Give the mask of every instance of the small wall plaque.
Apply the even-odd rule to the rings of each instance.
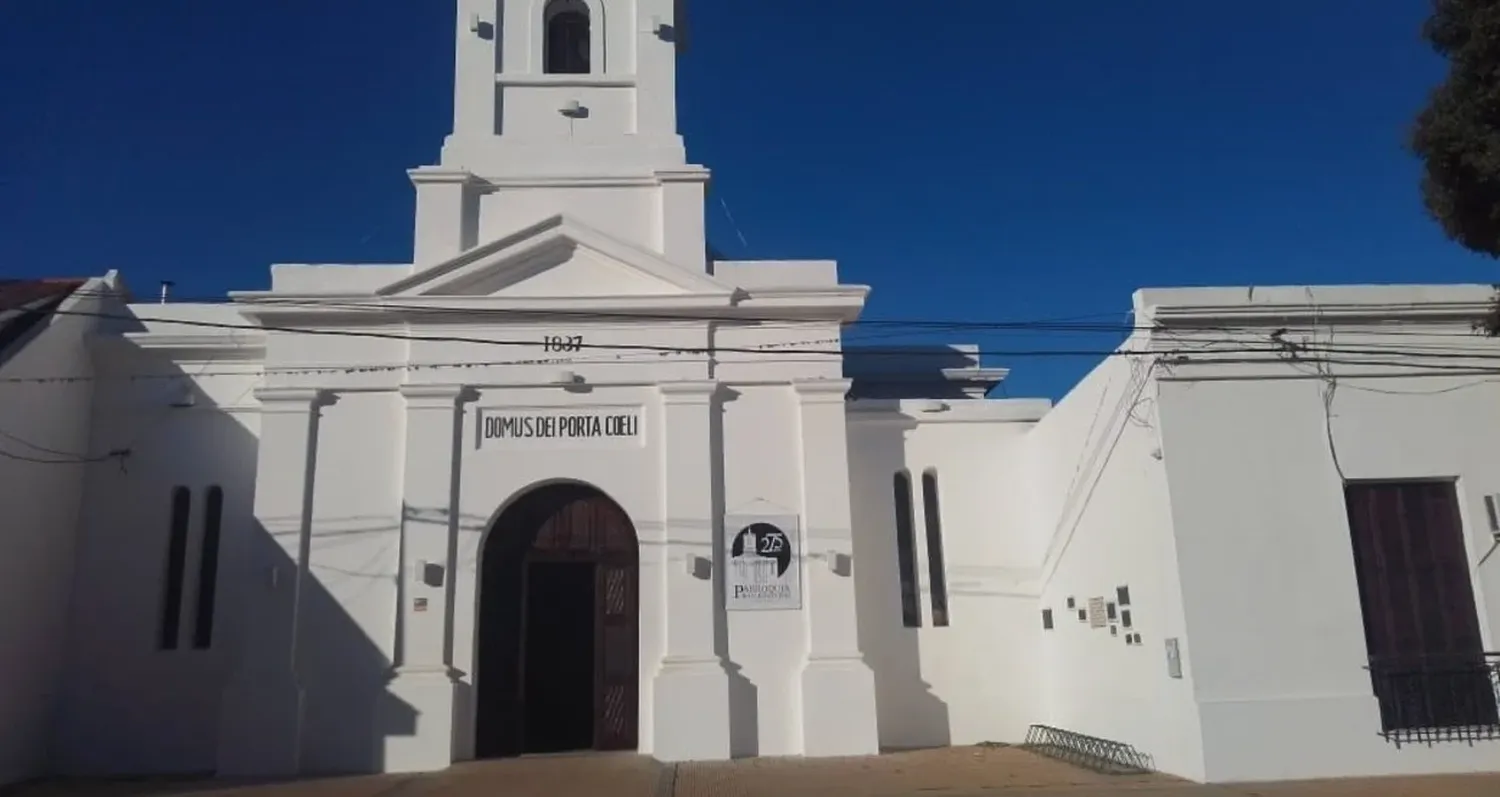
[[[1132,626],[1132,613],[1130,609],[1125,609],[1120,612],[1120,619],[1121,623],[1124,627],[1129,628]]]
[[[1165,643],[1167,662],[1167,666],[1169,677],[1176,679],[1182,678],[1182,672],[1179,643],[1177,638],[1166,638]]]
[[[1117,603],[1122,607],[1131,605],[1130,593],[1128,586],[1119,586],[1117,589]]]
[[[1054,628],[1052,611],[1049,607],[1048,609],[1043,609],[1041,613],[1042,619],[1042,625],[1045,630],[1050,630]]]
[[[1091,628],[1100,628],[1106,626],[1105,603],[1102,597],[1089,598],[1087,613],[1089,623]]]

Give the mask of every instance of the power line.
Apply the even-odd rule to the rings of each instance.
[[[154,324],[173,324],[198,328],[392,340],[416,342],[491,345],[530,347],[538,345],[540,341],[443,335],[415,335],[408,333],[350,329],[335,329],[221,322],[178,318],[155,318],[76,310],[52,310],[51,314],[89,317]],[[760,348],[708,346],[702,347],[667,346],[656,344],[598,343],[581,342],[576,345],[587,349],[653,352],[728,353],[760,353]],[[997,356],[1019,357],[1040,356],[1103,356],[1110,352],[1096,350],[1011,350],[989,352]],[[887,351],[867,350],[870,354],[886,353],[907,356],[922,356],[925,352],[907,347],[896,347]],[[1455,351],[1447,353],[1424,353],[1424,356],[1445,356],[1469,358],[1500,358],[1500,355],[1479,355]],[[836,354],[841,351],[818,350],[810,352],[784,352],[791,353]],[[1178,330],[1146,328],[1141,331],[1173,333]],[[1347,351],[1354,353],[1379,351],[1372,348],[1356,348]],[[931,353],[938,356],[952,356],[951,350]],[[734,319],[709,318],[700,320],[722,322]]]
[[[1011,321],[982,321],[941,319],[863,318],[843,324],[844,328],[894,328],[984,332],[1016,331],[1035,332],[1125,333],[1152,331],[1264,333],[1268,324],[1246,325],[1193,325],[1179,328],[1119,322],[1111,323],[1081,323],[1106,318],[1118,318],[1128,313],[1111,312]],[[395,310],[417,315],[470,315],[487,312],[479,308],[402,303],[381,298],[363,302],[353,297],[305,298],[260,298],[247,302],[237,302],[231,298],[219,296],[177,300],[172,305],[193,304],[234,305],[248,309],[260,307],[292,307],[357,310],[375,312]],[[833,323],[828,320],[797,320],[779,316],[723,315],[697,315],[689,313],[639,313],[586,310],[552,310],[506,309],[488,312],[513,318],[643,321],[648,320],[685,322],[750,323],[795,327]],[[1482,332],[1439,332],[1398,329],[1366,329],[1359,330],[1361,335],[1474,339],[1486,337]],[[1415,302],[1391,306],[1398,308],[1418,308],[1426,305]],[[1288,328],[1294,332],[1312,330],[1312,326],[1301,327],[1293,325]],[[111,292],[85,292],[85,295],[114,296]],[[170,319],[148,319],[165,323]],[[136,303],[143,308],[151,303]]]
[[[171,324],[210,329],[462,344],[535,347],[540,341],[344,329],[323,329],[176,318],[162,318],[53,308],[48,314],[75,316],[153,324]],[[692,347],[643,344],[577,343],[579,349],[634,352],[659,356],[737,354],[819,357],[844,356],[851,353],[842,348],[799,348],[843,343],[842,337],[821,340],[745,347],[714,346]],[[1126,327],[1171,338],[1177,349],[1157,349],[1152,353],[1162,357],[1188,357],[1210,354],[1265,354],[1269,349],[1239,338],[1207,338],[1200,333],[1214,328],[1183,330],[1146,327]],[[321,374],[548,364],[574,364],[588,361],[573,358],[546,358],[456,363],[415,363],[312,366],[260,369],[254,373]],[[1432,346],[1398,349],[1382,344],[1351,343],[1339,348],[1317,346],[1319,354],[1413,357],[1486,361],[1500,359],[1500,354],[1480,354],[1464,348]],[[1123,354],[1116,349],[994,349],[958,352],[969,355],[1012,358],[1065,357],[1106,358]],[[930,349],[899,345],[888,348],[861,347],[857,356],[953,357],[955,349],[934,347]],[[91,381],[97,377],[75,376],[67,377],[13,377],[0,380],[9,383]],[[184,379],[186,373],[140,374],[128,378]],[[586,317],[627,317],[639,321],[637,316],[570,311],[570,315]],[[700,320],[724,323],[742,319],[715,317],[695,319],[685,316],[670,316],[674,320]],[[1017,329],[1027,324],[1047,325],[1041,322],[994,322],[992,326]],[[199,376],[246,376],[246,369],[216,373],[203,371]],[[426,312],[471,312],[466,308],[412,308]],[[1264,327],[1243,327],[1257,337],[1266,335]],[[326,307],[338,304],[321,301],[296,305]],[[1279,330],[1269,337],[1283,342],[1285,330]],[[525,315],[528,311],[507,311],[505,315]],[[382,309],[368,305],[349,305],[363,309]],[[1475,366],[1461,366],[1461,370],[1472,373]]]

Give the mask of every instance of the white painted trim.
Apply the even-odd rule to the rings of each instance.
[[[635,75],[571,74],[552,74],[548,73],[528,74],[502,74],[496,76],[497,84],[510,87],[603,87],[632,88],[637,86],[638,80]]]
[[[1134,293],[1133,304],[1138,323],[1171,326],[1209,325],[1214,322],[1262,325],[1283,325],[1293,321],[1323,324],[1334,322],[1440,322],[1461,323],[1482,319],[1494,304],[1497,289],[1486,285],[1365,286],[1283,286],[1234,288],[1142,289]]]
[[[647,275],[690,293],[732,295],[735,289],[707,275],[689,271],[669,263],[656,254],[603,233],[564,214],[557,214],[513,234],[474,248],[380,289],[377,293],[382,296],[409,295],[432,295],[441,290],[459,288],[483,277],[501,275],[512,270],[523,276],[527,262],[541,253],[560,247],[576,246],[587,248]]]

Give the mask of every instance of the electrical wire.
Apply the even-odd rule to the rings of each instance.
[[[217,330],[267,332],[293,334],[535,348],[539,341],[445,335],[416,335],[406,332],[296,327],[73,310],[53,309],[50,313],[149,324],[169,324]],[[642,344],[578,343],[579,349],[636,352],[663,356],[736,354],[773,355],[781,359],[841,357],[852,353],[838,345],[847,341],[843,338],[754,347],[713,346],[693,347]],[[1272,350],[1248,334],[1231,337],[1203,337],[1204,330],[1240,330],[1264,337],[1264,327],[1202,327],[1188,330],[1114,326],[1096,327],[1113,331],[1124,329],[1148,330],[1172,341],[1177,348],[1156,348],[1152,353],[1162,358],[1179,359],[1211,354],[1220,359],[1231,354],[1265,354]],[[243,376],[262,373],[315,374],[420,370],[434,368],[468,368],[509,365],[578,363],[579,358],[532,358],[523,360],[423,364],[403,363],[382,365],[261,367],[216,373],[205,370],[198,376]],[[1432,346],[1396,348],[1388,345],[1351,343],[1338,348],[1323,346],[1316,349],[1325,356],[1408,357],[1474,362],[1500,362],[1500,353],[1479,353],[1463,348]],[[1106,358],[1126,354],[1116,349],[1037,349],[987,349],[963,353],[985,357],[1077,357]],[[1048,320],[1012,322],[953,322],[889,321],[893,324],[940,324],[944,326],[1016,330],[1053,331],[1057,328]],[[928,356],[953,357],[954,349],[934,347],[929,350],[902,344],[886,348],[860,347],[858,356],[898,355],[905,358]],[[642,320],[643,316],[575,311],[566,312],[506,311],[506,318],[529,315]],[[1434,363],[1362,361],[1358,364],[1483,373],[1485,368],[1465,363],[1447,370]],[[0,377],[0,383],[89,381],[97,377]],[[750,322],[748,318],[660,316],[674,321]],[[468,308],[406,307],[415,311],[436,314],[473,312]],[[338,307],[337,302],[295,300],[287,303],[293,306]],[[183,378],[183,373],[138,374],[128,378]],[[348,304],[363,310],[402,309],[391,305]],[[801,322],[827,327],[827,322]]]
[[[863,318],[844,324],[846,328],[895,328],[941,332],[991,332],[1014,331],[1029,332],[1126,333],[1163,330],[1161,326],[1126,323],[1082,323],[1123,316],[1119,311],[1012,321],[982,321],[937,319]],[[218,296],[180,299],[160,307],[184,304],[236,305],[247,309],[259,307],[295,307],[360,310],[375,312],[398,310],[418,315],[475,314],[475,308],[402,303],[399,298],[364,301],[337,298],[258,298],[248,302]],[[829,321],[790,320],[783,316],[721,315],[697,315],[689,313],[635,313],[583,310],[550,310],[505,309],[502,314],[508,318],[576,319],[589,321],[616,320],[636,322],[647,320],[687,322],[756,323],[774,326],[800,327],[813,324],[826,325]],[[1361,335],[1474,339],[1485,337],[1481,332],[1427,331],[1404,329],[1361,329]],[[1191,331],[1264,334],[1265,325],[1195,325],[1182,328]],[[1409,309],[1425,306],[1419,302],[1390,306]],[[1291,325],[1289,331],[1311,331],[1311,327]],[[134,303],[135,307],[144,308],[152,303]],[[115,296],[100,290],[98,296]]]

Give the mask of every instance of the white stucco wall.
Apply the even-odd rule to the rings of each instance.
[[[1477,564],[1493,543],[1485,519],[1483,495],[1500,490],[1500,467],[1493,455],[1500,443],[1494,412],[1500,404],[1500,387],[1479,375],[1452,375],[1430,370],[1376,378],[1338,377],[1329,417],[1324,410],[1326,380],[1315,378],[1312,365],[1255,365],[1206,365],[1161,384],[1158,401],[1190,648],[1186,658],[1201,712],[1205,776],[1213,781],[1494,770],[1500,754],[1497,742],[1394,745],[1378,736],[1380,719],[1370,680],[1348,520],[1335,455],[1346,479],[1456,478],[1486,649],[1494,650],[1500,615],[1500,575],[1495,560]],[[1439,344],[1445,349],[1494,353],[1493,342],[1465,338],[1461,324],[1422,340],[1341,333],[1337,345],[1411,348]]]
[[[1034,613],[1037,570],[1027,522],[1021,444],[1024,434],[1047,409],[1047,401],[1017,400],[927,402],[870,400],[850,405],[850,479],[854,514],[861,645],[876,674],[881,745],[890,749],[1019,740],[1042,708],[1036,690],[1024,687],[1039,677],[1035,630],[1029,620]],[[902,617],[893,478],[903,469],[910,477],[921,626],[905,627]],[[935,626],[922,475],[930,470],[937,476],[950,625]]]
[[[1206,780],[1495,769],[1495,746],[1403,746],[1382,743],[1366,674],[1345,518],[1331,449],[1346,477],[1456,477],[1467,520],[1482,618],[1491,641],[1500,604],[1481,496],[1500,491],[1499,434],[1489,421],[1500,389],[1474,374],[1366,364],[1343,374],[1330,419],[1323,378],[1283,361],[1269,331],[1296,319],[1371,344],[1393,322],[1406,334],[1432,329],[1453,343],[1465,315],[1488,305],[1484,287],[1144,291],[1136,297],[1137,322],[1166,319],[1167,329],[1126,342],[1146,354],[1108,357],[1054,409],[1043,400],[845,401],[841,327],[859,317],[868,289],[840,283],[832,261],[707,262],[702,192],[709,172],[688,162],[676,129],[673,0],[585,0],[594,23],[592,73],[540,74],[542,1],[457,0],[454,126],[437,164],[408,172],[416,187],[411,263],[274,266],[271,292],[235,294],[231,305],[134,305],[89,358],[77,335],[87,328],[58,323],[23,353],[45,369],[97,369],[95,382],[0,390],[0,416],[58,451],[130,451],[123,462],[40,470],[0,459],[0,484],[23,555],[0,561],[0,782],[50,770],[82,775],[217,771],[224,776],[434,770],[475,755],[476,693],[483,692],[474,628],[483,599],[478,566],[503,509],[538,484],[583,482],[625,510],[639,539],[638,751],[676,762],[754,755],[856,755],[878,748],[1021,740],[1034,722],[1133,744],[1164,772]],[[797,517],[802,606],[778,611],[725,611],[722,550],[726,515]],[[159,649],[172,490],[192,494],[181,639],[189,639],[202,556],[204,491],[225,491],[214,644]],[[641,432],[632,439],[482,443],[481,422],[494,412],[640,413]],[[892,475],[910,473],[921,626],[903,626]],[[935,626],[921,475],[938,476],[950,625]],[[1076,617],[1089,601],[1129,587],[1131,621],[1097,629]],[[941,375],[948,395],[976,395],[1005,375],[970,361]],[[1218,347],[1232,331],[1265,349],[1252,358]],[[1166,640],[1177,640],[1181,678],[1168,673]]]
[[[196,328],[157,323],[146,327],[205,349],[168,357],[127,338],[113,337],[97,341],[93,353],[100,380],[92,397],[90,445],[100,450],[128,449],[127,461],[90,466],[80,522],[75,584],[70,607],[64,692],[55,735],[57,771],[72,774],[202,773],[212,771],[223,673],[235,653],[234,591],[244,578],[237,570],[249,523],[256,457],[258,416],[250,391],[260,380],[259,367],[224,334],[217,352],[195,337]],[[191,497],[178,650],[159,648],[167,568],[172,489],[187,486]],[[224,503],[212,645],[200,651],[191,644],[197,603],[207,488],[222,487]],[[231,308],[131,305],[126,313],[145,318],[182,317],[234,322]],[[178,406],[187,388],[196,398],[193,406]],[[115,323],[129,335],[139,334],[140,325]]]
[[[95,466],[80,462],[108,451],[90,447],[89,404],[94,391],[87,336],[99,326],[99,318],[84,314],[109,312],[118,307],[116,277],[88,280],[25,337],[8,349],[0,363],[0,447],[10,456],[0,457],[0,505],[5,509],[1,530],[7,551],[0,559],[0,676],[0,785],[46,773],[51,761],[50,737],[60,693],[66,687],[62,673],[70,598],[75,586],[74,565],[77,521],[86,471]]]
[[[1030,531],[1042,549],[1040,609],[1051,609],[1055,627],[1039,632],[1044,709],[1034,721],[1135,746],[1159,770],[1197,780],[1203,772],[1191,673],[1178,680],[1168,676],[1163,640],[1177,637],[1186,656],[1182,597],[1179,593],[1166,472],[1155,454],[1160,446],[1152,359],[1117,355],[1097,366],[1028,436],[1025,478],[1030,488]],[[1114,604],[1119,586],[1129,587],[1130,607],[1130,627],[1115,621],[1097,629],[1077,616],[1093,597]],[[1025,619],[1028,629],[1042,628],[1038,611]],[[1133,632],[1141,635],[1140,645],[1126,643]],[[1121,350],[1132,350],[1140,344],[1131,341]]]

